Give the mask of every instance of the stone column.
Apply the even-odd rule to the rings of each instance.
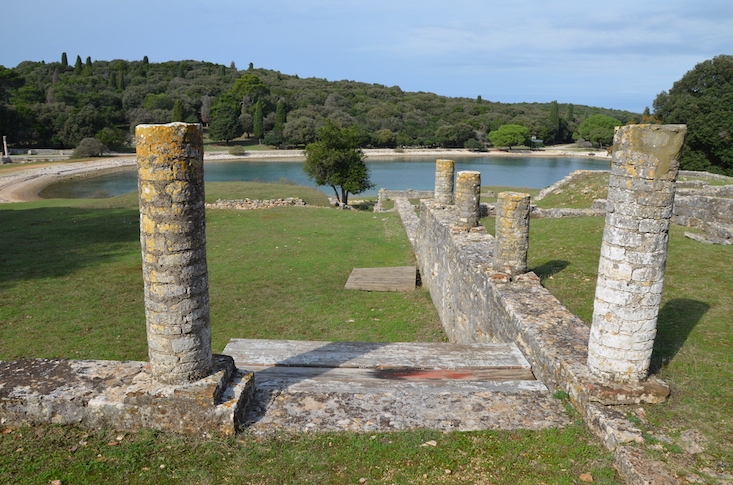
[[[508,274],[512,276],[527,272],[527,256],[529,244],[530,194],[511,192],[503,192],[498,194],[498,199],[496,209],[496,223],[495,228],[496,242],[494,258],[494,269],[499,272]]]
[[[440,204],[451,205],[454,203],[454,160],[437,159],[436,165],[434,200]]]
[[[618,128],[615,137],[608,197],[609,202],[602,242],[589,346],[588,365],[592,373],[605,380],[622,383],[635,383],[646,379],[655,336],[666,262],[669,224],[672,214],[679,155],[686,133],[686,125],[631,125]]]
[[[457,173],[456,185],[455,202],[457,213],[457,219],[456,226],[467,229],[478,226],[480,217],[479,216],[480,193],[481,185],[480,172],[472,171],[462,171]]]
[[[206,260],[203,164],[203,132],[200,124],[172,123],[163,125],[137,125],[136,132],[141,238],[148,347],[152,375],[160,382],[171,384],[182,384],[198,380],[209,375],[212,365],[207,264]]]

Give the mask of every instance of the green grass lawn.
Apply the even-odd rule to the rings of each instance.
[[[122,483],[253,483],[358,483],[362,477],[376,483],[576,484],[581,473],[591,473],[596,483],[618,484],[609,455],[577,420],[562,430],[452,433],[420,431],[366,435],[339,433],[259,438],[243,433],[232,439],[200,439],[143,431],[122,436],[112,430],[91,433],[69,426],[45,426],[15,430],[0,428],[0,483]],[[397,214],[343,211],[318,206],[248,211],[207,210],[207,244],[210,275],[213,349],[220,352],[230,337],[390,341],[442,341],[446,339],[426,288],[410,293],[375,293],[343,290],[352,268],[415,264],[414,257]],[[52,200],[0,206],[0,268],[0,360],[41,357],[147,360],[136,195],[101,200]],[[207,184],[207,200],[248,197],[254,199],[295,196],[326,206],[326,196],[315,190],[291,185],[236,183]]]

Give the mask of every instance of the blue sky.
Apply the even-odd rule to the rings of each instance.
[[[192,59],[229,65],[233,60],[241,70],[250,64],[304,77],[344,79],[401,87],[404,91],[423,91],[503,102],[565,102],[640,112],[696,64],[720,54],[733,54],[733,2],[729,0],[622,0],[603,2],[592,0],[423,0],[419,1],[381,0],[131,0],[110,2],[103,0],[14,0],[3,5],[0,33],[0,64],[10,68],[25,60],[55,62],[66,51],[71,63],[78,55],[96,60],[138,60],[147,55],[151,62]]]

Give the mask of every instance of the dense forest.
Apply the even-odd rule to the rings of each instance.
[[[88,57],[70,64],[64,52],[59,62],[23,62],[13,69],[0,66],[0,134],[6,135],[9,145],[19,147],[74,147],[84,138],[94,137],[113,149],[130,145],[135,125],[142,123],[165,123],[173,121],[201,122],[209,126],[209,134],[213,139],[228,142],[245,133],[269,145],[298,146],[314,141],[317,129],[330,119],[340,126],[355,126],[362,146],[383,147],[410,146],[483,147],[488,133],[504,125],[526,126],[532,136],[549,144],[573,141],[573,134],[585,119],[598,114],[610,116],[623,123],[640,120],[641,116],[630,112],[553,102],[507,104],[476,98],[453,98],[425,92],[405,92],[399,88],[346,80],[332,81],[316,78],[305,78],[250,66],[245,70],[237,70],[233,63],[229,66],[197,61],[148,62],[147,57],[140,61],[94,61]]]

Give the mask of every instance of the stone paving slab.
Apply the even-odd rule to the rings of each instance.
[[[245,424],[254,434],[269,434],[274,432],[333,431],[375,432],[424,428],[441,430],[536,429],[565,426],[568,420],[561,402],[552,398],[544,384],[534,379],[528,364],[516,347],[510,344],[390,343],[348,342],[315,342],[233,339],[225,349],[225,353],[233,357],[238,368],[255,374],[256,390],[244,417]]]
[[[483,392],[465,393],[449,392],[434,394],[426,394],[422,392],[379,392],[367,393],[270,391],[257,390],[245,415],[245,422],[253,434],[270,434],[279,432],[330,431],[378,432],[417,429],[432,429],[448,431],[466,431],[508,429],[541,429],[562,427],[570,422],[559,401],[551,398],[547,392]]]
[[[377,342],[340,342],[246,339],[231,339],[224,350],[224,354],[233,357],[238,367],[249,365],[271,365],[305,367],[352,367],[365,368],[388,367],[404,367],[420,369],[481,369],[494,368],[517,369],[531,369],[530,364],[515,345],[503,343],[471,344],[400,342],[383,343]]]

